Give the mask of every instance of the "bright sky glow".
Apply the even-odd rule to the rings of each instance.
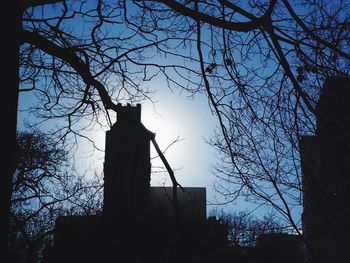
[[[207,204],[214,204],[226,201],[214,190],[215,176],[210,170],[217,160],[215,150],[205,142],[210,139],[217,124],[217,119],[211,112],[209,108],[206,96],[203,94],[198,94],[193,98],[186,97],[186,93],[180,94],[179,90],[172,91],[163,84],[155,81],[153,89],[158,91],[154,94],[155,104],[148,101],[142,102],[141,120],[145,127],[156,134],[156,140],[162,151],[163,151],[175,140],[179,137],[179,141],[173,144],[165,153],[167,159],[175,174],[176,178],[181,185],[185,187],[205,187],[207,192]],[[85,173],[88,177],[95,172],[101,174],[103,167],[106,129],[102,129],[98,124],[93,129],[85,134],[96,144],[101,151],[94,150],[86,140],[79,141],[77,150],[74,161],[74,165],[79,173]],[[171,186],[171,180],[162,163],[159,157],[151,160],[152,165],[151,186]],[[237,211],[245,209],[255,210],[256,205],[247,203],[243,200],[238,200],[228,206]],[[21,109],[28,107],[33,101],[29,93],[21,93],[20,100]],[[18,126],[20,130],[24,129],[23,123],[28,120],[28,115],[24,113],[19,113]],[[151,156],[156,157],[157,155],[153,145],[151,145]],[[211,209],[215,207],[208,206],[207,211]],[[116,117],[112,118],[113,123]]]
[[[179,138],[178,142],[174,144],[166,151],[165,155],[174,172],[179,183],[185,187],[207,187],[207,201],[217,203],[215,198],[220,196],[212,189],[216,177],[209,171],[217,160],[213,149],[204,141],[210,139],[217,124],[217,118],[210,112],[206,96],[202,94],[196,94],[194,98],[186,98],[186,93],[179,94],[179,89],[172,91],[167,88],[165,81],[156,81],[147,83],[156,93],[153,97],[156,101],[154,105],[148,101],[142,102],[142,122],[145,127],[156,134],[156,138],[161,150],[165,150],[173,141]],[[75,164],[79,171],[93,171],[101,172],[104,160],[105,134],[106,130],[97,125],[90,131],[85,131],[87,135],[102,151],[92,150],[92,146],[83,140],[79,141]],[[152,161],[153,170],[151,182],[152,186],[171,185],[171,181],[165,169],[161,173],[159,167],[164,167],[158,157]],[[180,65],[182,58],[168,54],[166,58],[158,54],[148,61],[157,64],[165,60],[169,63],[173,61]],[[80,35],[88,25],[79,20],[73,20],[66,25]],[[35,103],[29,95],[22,96],[19,104],[22,109],[31,103]],[[110,34],[125,35],[132,31],[124,30],[118,31],[114,24]],[[26,115],[19,114],[19,130],[23,127]],[[57,10],[49,7],[47,15],[56,15]],[[203,34],[202,41],[211,41],[210,34]],[[177,82],[184,82],[180,75],[175,75]],[[204,53],[210,53],[206,46],[202,46]],[[145,55],[153,56],[152,50],[146,51]],[[155,151],[151,145],[151,156],[156,156]],[[210,62],[213,58],[209,54],[205,62]],[[235,210],[241,210],[243,206],[235,206]],[[257,58],[250,61],[258,64]],[[123,47],[117,52],[122,52],[127,46]],[[194,63],[195,67],[199,70],[199,65]],[[272,69],[264,68],[265,72]],[[175,40],[174,45],[179,45]],[[128,10],[132,13],[132,7]],[[116,118],[112,118],[113,123]],[[170,77],[172,73],[168,73]],[[114,94],[110,94],[114,98]]]
[[[167,150],[165,154],[179,181],[184,186],[196,186],[209,187],[211,179],[209,172],[210,163],[214,161],[213,156],[213,150],[209,145],[205,143],[205,139],[209,139],[211,133],[216,121],[214,117],[211,113],[204,97],[191,99],[179,95],[175,93],[171,94],[170,90],[163,89],[159,93],[159,102],[155,104],[155,110],[151,103],[142,105],[142,122],[147,128],[156,134],[156,139],[161,149],[165,150],[169,144],[170,144],[179,137],[180,141],[175,143]],[[152,185],[158,185],[165,182],[158,176],[162,174],[154,173],[151,181]],[[158,159],[152,160],[153,166],[157,166],[162,165]],[[166,185],[171,184],[167,175]],[[152,146],[152,156],[156,155]]]

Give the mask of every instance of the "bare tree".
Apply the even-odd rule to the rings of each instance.
[[[4,128],[8,141],[14,145],[18,90],[39,96],[32,110],[40,119],[35,123],[40,125],[42,120],[55,121],[56,129],[50,130],[61,139],[69,141],[81,137],[89,139],[84,133],[86,126],[91,127],[96,123],[108,126],[110,114],[116,110],[116,102],[126,100],[137,101],[150,95],[140,84],[160,76],[164,77],[169,86],[182,88],[192,95],[203,91],[207,94],[210,106],[218,118],[219,128],[211,144],[219,150],[221,158],[216,174],[218,178],[218,190],[230,201],[241,196],[257,203],[271,206],[291,224],[297,232],[300,228],[299,216],[294,214],[294,209],[301,204],[301,184],[299,148],[301,134],[315,134],[315,108],[324,80],[329,76],[349,76],[349,3],[345,1],[310,0],[290,3],[286,0],[259,1],[253,0],[242,3],[222,0],[218,1],[130,1],[33,1],[18,2],[12,9],[14,29],[20,37],[10,49],[15,59],[18,55],[15,48],[20,45],[20,86],[16,73],[12,87],[10,126]],[[11,178],[14,170],[14,156],[5,154],[5,164],[2,173],[1,207],[5,220],[1,221],[1,229],[5,231]]]
[[[133,1],[139,9],[138,26],[145,32],[169,34],[172,25],[180,25],[176,35],[183,37],[183,46],[189,48],[181,54],[192,54],[192,62],[199,62],[197,68],[197,89],[186,89],[191,92],[205,91],[211,107],[219,122],[219,128],[210,143],[218,150],[219,158],[215,173],[218,179],[216,189],[226,198],[225,202],[231,202],[241,197],[257,204],[271,206],[300,234],[301,223],[300,210],[302,191],[299,148],[301,136],[307,134],[315,134],[316,105],[325,79],[332,76],[345,77],[349,75],[349,34],[349,3],[345,1],[302,1],[298,2],[282,1],[250,1],[242,3],[231,1],[160,1]],[[161,23],[166,17],[167,23]]]
[[[68,171],[67,153],[47,137],[39,133],[21,133],[17,136],[19,149],[17,167],[14,177],[12,196],[12,209],[10,239],[11,247],[24,262],[36,262],[45,243],[49,241],[53,230],[55,218],[59,215],[64,214],[78,213],[81,209],[97,212],[98,208],[88,204],[87,200],[87,196],[101,198],[101,194],[96,193],[101,189],[101,184],[92,184],[88,185],[83,183],[82,177],[77,177],[70,168]],[[92,197],[90,202],[96,201]]]
[[[18,95],[31,105],[23,109],[23,104],[18,108],[27,112],[27,126],[42,129],[51,137],[56,137],[56,142],[75,147],[79,139],[85,139],[92,143],[93,147],[97,148],[88,135],[90,129],[109,127],[112,123],[111,115],[116,115],[118,102],[138,102],[145,99],[151,99],[152,90],[140,84],[153,80],[157,75],[162,74],[170,81],[178,83],[168,76],[166,70],[173,70],[181,67],[170,62],[162,65],[160,55],[153,56],[175,37],[150,35],[146,36],[127,21],[127,8],[121,1],[71,1],[59,0],[45,1],[36,0],[32,1],[13,1],[8,10],[11,20],[5,22],[11,24],[11,30],[15,36],[11,41],[6,42],[5,50],[9,51],[11,63],[6,71],[11,77],[10,92],[6,102],[10,105],[5,107],[3,112],[7,112],[5,121],[4,134],[8,146],[2,149],[4,164],[1,168],[1,197],[0,201],[1,215],[1,249],[6,249],[12,186],[12,178],[16,169],[15,154],[16,143],[15,137],[18,106]],[[178,187],[175,177],[171,174],[174,185]],[[181,77],[180,72],[174,72]],[[171,166],[165,165],[168,170]]]
[[[46,243],[50,242],[52,237],[55,219],[60,215],[88,215],[99,214],[102,210],[102,185],[101,180],[97,177],[92,180],[87,180],[83,175],[79,175],[74,170],[68,160],[69,154],[46,135],[36,132],[33,133],[23,132],[17,134],[18,148],[18,153],[17,168],[13,180],[13,186],[11,202],[11,218],[10,247],[22,261],[20,262],[37,262]]]
[[[227,226],[228,234],[228,240],[231,246],[237,246],[254,247],[257,242],[259,237],[264,234],[281,233],[286,233],[290,230],[288,226],[285,226],[276,220],[276,216],[273,214],[267,214],[261,218],[257,218],[248,211],[232,212],[228,212],[213,209],[215,210],[210,212],[211,216],[218,217],[221,222]]]

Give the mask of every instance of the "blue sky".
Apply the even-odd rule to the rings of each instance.
[[[215,197],[219,197],[212,188],[216,177],[209,171],[211,167],[216,161],[216,152],[204,141],[210,138],[217,124],[217,119],[212,114],[209,108],[206,96],[202,94],[196,94],[194,98],[188,98],[184,90],[180,95],[181,89],[176,89],[172,92],[167,86],[166,82],[159,79],[145,84],[150,88],[157,91],[153,97],[156,102],[154,106],[150,101],[144,101],[142,107],[142,121],[147,128],[156,134],[156,138],[161,149],[165,149],[172,141],[178,137],[183,140],[173,145],[165,154],[171,166],[175,171],[175,175],[180,183],[184,186],[193,187],[207,187],[207,201],[216,203]],[[103,163],[103,151],[91,151],[91,147],[81,140],[77,153],[76,160],[76,164],[81,172],[86,170],[91,171],[101,171]],[[170,63],[175,62],[181,65],[183,59],[175,54],[162,57],[160,54],[152,55],[155,50],[150,49],[149,61],[155,63],[159,62]],[[96,142],[99,148],[104,149],[105,129],[98,126],[88,133],[90,137]],[[170,185],[170,179],[164,171],[163,173],[154,173],[151,181],[152,185]],[[84,28],[90,25],[81,24],[74,20],[74,25],[67,23],[78,36]],[[28,92],[21,97],[20,105],[22,107],[30,103],[36,103]],[[214,59],[208,50],[204,46],[203,50],[206,53],[205,60],[208,64]],[[176,75],[177,74],[166,72],[173,77],[177,77],[176,81],[180,82],[186,87],[186,80],[180,78],[182,74]],[[240,210],[244,208],[245,204],[242,200],[233,205],[235,209]],[[114,30],[114,25],[111,33],[126,35],[129,31],[122,31]],[[114,77],[110,82],[118,87],[120,78]],[[24,115],[20,114],[19,123],[19,129],[23,127]],[[196,70],[199,70],[199,65],[188,60],[189,67],[194,66]],[[152,160],[152,163],[155,167],[161,165],[158,160]],[[127,48],[131,48],[126,44],[117,51],[122,52]],[[209,41],[209,35],[202,38]],[[257,62],[255,58],[252,58],[251,63]],[[173,45],[179,44],[174,41]],[[195,58],[197,53],[192,54]],[[187,49],[183,52],[190,52]],[[150,76],[153,71],[150,69]],[[136,52],[133,56],[137,57]],[[233,84],[229,81],[228,85]]]
[[[216,118],[211,112],[209,108],[206,96],[202,94],[198,94],[194,97],[190,98],[186,92],[179,89],[170,90],[165,82],[158,79],[149,83],[144,84],[157,92],[153,95],[154,104],[147,100],[142,103],[142,122],[148,129],[156,134],[156,139],[162,151],[174,140],[178,137],[181,140],[170,147],[165,154],[168,161],[175,172],[177,179],[182,186],[195,187],[207,187],[207,198],[209,202],[214,202],[215,193],[213,189],[214,177],[210,172],[210,167],[216,162],[214,150],[204,141],[210,139],[217,122]],[[82,139],[79,144],[75,158],[75,167],[82,173],[86,171],[101,171],[103,163],[104,153],[96,150],[92,151],[92,146]],[[25,130],[24,122],[29,121],[34,121],[33,116],[21,111],[34,104],[39,103],[32,93],[28,92],[20,94],[18,121],[18,130]],[[104,151],[105,135],[106,130],[100,127],[96,127],[88,133],[100,149]],[[170,185],[171,181],[168,175],[165,171],[158,173],[153,173],[151,183],[154,186],[163,184]],[[57,16],[56,12],[62,9],[60,5],[53,9],[48,4],[46,16]],[[85,26],[74,19],[74,32],[79,36],[79,30]],[[51,121],[47,124],[41,125],[42,130],[50,128],[50,125],[55,125],[55,121]],[[152,165],[156,167],[162,165],[159,159],[152,159]],[[157,155],[151,146],[151,152],[153,156]],[[178,58],[170,56],[165,59],[178,59]],[[39,17],[41,14],[41,10],[37,9]],[[155,58],[156,63],[159,59],[165,58]],[[155,167],[154,171],[160,170]]]
[[[214,177],[210,172],[210,168],[215,161],[215,151],[206,142],[211,136],[216,124],[216,118],[212,114],[209,108],[206,97],[200,94],[193,98],[189,97],[184,93],[180,94],[179,90],[170,91],[163,83],[155,83],[160,87],[152,87],[158,91],[154,96],[155,102],[146,101],[142,103],[142,122],[148,129],[156,134],[156,139],[162,151],[172,142],[178,138],[181,140],[174,144],[166,151],[166,158],[175,172],[175,175],[182,186],[195,187],[206,187],[209,201],[213,199],[215,194],[212,188],[214,181]],[[82,140],[76,155],[77,165],[81,172],[88,170],[101,169],[103,162],[103,152],[91,151],[91,145]],[[168,175],[165,171],[163,172],[156,172],[152,174],[151,185],[155,186],[172,184]],[[105,136],[105,130],[101,129],[96,129],[91,134],[98,147],[104,150]],[[19,105],[21,111],[36,101],[30,93],[21,93]],[[18,130],[25,130],[24,121],[30,121],[32,117],[20,111],[18,115]],[[158,157],[151,161],[153,166],[163,166]],[[157,156],[152,145],[151,152],[152,156]],[[153,171],[160,171],[154,167]]]

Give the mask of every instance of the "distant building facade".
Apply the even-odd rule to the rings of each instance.
[[[343,263],[350,262],[350,78],[333,78],[327,80],[325,84],[316,109],[317,113],[317,132],[315,136],[303,136],[301,143],[301,156],[303,176],[303,234],[306,241],[305,250],[306,262],[326,263],[333,262]]]
[[[126,106],[118,105],[118,120],[106,134],[106,140],[104,170],[104,201],[103,214],[99,216],[70,216],[58,218],[56,223],[53,246],[47,248],[45,259],[45,263],[114,262],[216,262],[224,255],[223,251],[226,246],[227,237],[226,228],[216,220],[206,220],[206,189],[185,187],[184,191],[177,189],[179,220],[175,220],[172,191],[171,187],[150,187],[151,170],[150,155],[150,141],[154,134],[145,128],[141,122],[141,105],[133,106]]]

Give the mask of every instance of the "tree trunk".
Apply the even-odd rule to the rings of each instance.
[[[19,31],[21,24],[21,19],[20,2],[17,0],[15,1],[8,1],[2,4],[3,12],[6,13],[1,16],[1,23],[4,27],[1,33],[2,75],[2,85],[1,83],[2,94],[0,102],[2,123],[1,124],[2,143],[1,147],[0,184],[0,262],[10,262],[7,245],[9,226],[11,200],[12,182],[12,177],[15,170],[16,150],[16,131],[18,103],[19,77]]]

